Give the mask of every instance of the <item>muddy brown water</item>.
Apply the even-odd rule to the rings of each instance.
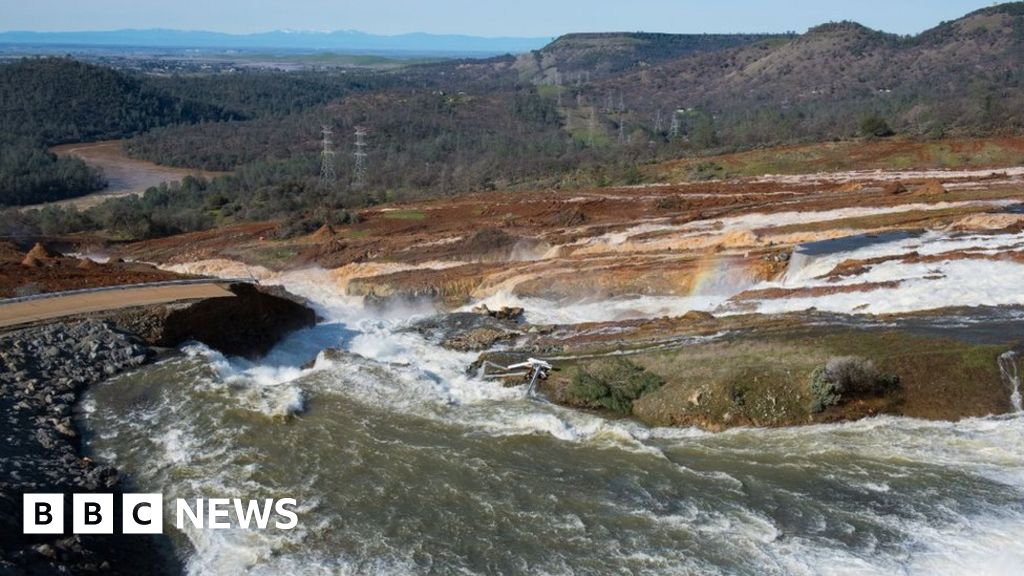
[[[186,347],[185,353],[90,390],[80,410],[90,452],[121,467],[142,490],[163,492],[166,497],[295,497],[300,503],[300,527],[292,532],[231,530],[172,532],[192,574],[961,574],[1015,574],[1024,561],[1024,417],[991,417],[948,423],[882,417],[849,424],[711,434],[689,429],[658,429],[573,411],[527,398],[524,391],[476,380],[463,372],[472,356],[441,350],[408,330],[410,311],[368,312],[341,298],[322,307],[328,323],[294,334],[259,364],[226,358],[199,345]],[[347,351],[306,370],[300,367],[328,345]]]
[[[72,205],[80,209],[88,208],[99,204],[106,199],[130,195],[140,195],[149,188],[165,183],[179,181],[188,175],[211,177],[226,174],[221,172],[211,172],[158,165],[154,163],[129,157],[123,149],[124,140],[114,140],[80,144],[71,144],[54,147],[51,151],[59,155],[69,155],[79,157],[90,165],[101,170],[109,183],[106,189],[84,196],[52,203],[58,205]]]

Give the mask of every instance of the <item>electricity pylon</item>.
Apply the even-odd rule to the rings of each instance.
[[[355,132],[355,150],[353,154],[355,159],[353,181],[353,187],[357,189],[363,188],[366,183],[366,160],[367,154],[365,150],[366,145],[365,138],[367,131],[364,127],[356,127]]]
[[[332,184],[336,181],[335,160],[335,154],[331,137],[333,133],[329,126],[323,124],[322,129],[322,142],[321,161],[320,180],[322,184]]]

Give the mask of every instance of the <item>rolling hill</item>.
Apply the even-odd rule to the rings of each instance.
[[[599,119],[610,129],[623,122],[656,138],[655,121],[660,111],[666,119],[675,109],[713,120],[718,142],[744,146],[799,140],[817,140],[856,135],[863,117],[878,114],[899,131],[910,135],[979,134],[1020,130],[1024,123],[1024,1],[983,9],[910,38],[879,32],[849,21],[820,25],[800,35],[764,37],[735,36],[688,46],[692,38],[660,39],[640,46],[623,35],[614,41],[575,37],[563,37],[537,52],[519,57],[518,67],[531,81],[545,85],[559,77],[575,97],[566,103],[599,108]],[[591,71],[591,82],[578,86],[570,82],[582,71]],[[611,94],[624,108],[603,106]],[[522,63],[527,59],[538,64],[531,69]]]

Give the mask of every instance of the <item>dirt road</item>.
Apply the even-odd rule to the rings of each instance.
[[[67,316],[123,308],[166,303],[185,300],[227,297],[234,297],[233,293],[228,290],[220,283],[211,282],[202,284],[127,287],[123,289],[114,289],[52,297],[8,303],[0,303],[0,328]]]

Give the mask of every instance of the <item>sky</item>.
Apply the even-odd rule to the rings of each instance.
[[[490,0],[39,0],[0,0],[0,30],[62,31],[103,30],[126,28],[162,28],[247,33],[275,30],[358,30],[379,35],[415,32],[485,36],[552,37],[571,32],[634,31],[686,33],[770,32],[803,31],[810,27],[828,21],[853,20],[873,28],[901,34],[914,34],[982,7],[994,4],[990,1],[966,0]]]

